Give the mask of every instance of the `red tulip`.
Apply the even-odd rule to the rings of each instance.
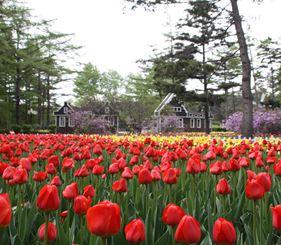
[[[39,196],[36,203],[37,208],[45,212],[51,212],[55,211],[59,208],[60,204],[60,200],[58,192],[57,187],[53,185],[45,185],[40,191]]]
[[[281,176],[281,162],[277,162],[277,163],[273,165],[273,167],[275,174]]]
[[[108,170],[107,173],[112,174],[117,174],[119,171],[119,166],[118,162],[114,162],[116,163],[113,163],[110,165]]]
[[[0,161],[0,176],[2,176],[5,169],[10,166],[8,163],[1,163]]]
[[[48,223],[48,228],[47,241],[50,242],[54,241],[56,239],[57,235],[57,229],[53,223]],[[43,241],[44,241],[45,232],[45,228],[46,224],[44,224],[40,226],[38,235],[40,240]]]
[[[16,167],[16,169],[13,179],[14,184],[23,184],[27,182],[28,176],[27,171],[26,169],[21,167],[20,165],[17,169]]]
[[[143,222],[139,219],[136,219],[134,220],[125,226],[125,231],[126,239],[128,242],[135,243],[140,243],[144,241],[146,237],[145,232],[145,226]]]
[[[84,191],[83,195],[86,197],[88,197],[93,198],[95,195],[95,190],[93,186],[92,185],[88,185],[84,187]]]
[[[188,162],[187,163],[187,167],[186,172],[192,174],[196,174],[200,172],[201,172],[201,170],[200,161],[198,161],[192,158],[189,158]]]
[[[34,180],[40,182],[44,181],[45,179],[49,178],[49,177],[48,173],[44,172],[36,172],[35,174],[34,172],[33,179]]]
[[[257,175],[252,171],[251,170],[247,170],[247,178],[250,179],[248,180],[255,179]]]
[[[48,158],[48,164],[52,163],[56,168],[59,164],[59,159],[57,155],[53,156],[52,156]]]
[[[189,244],[192,243],[196,243],[200,241],[201,235],[201,231],[200,226],[197,220],[191,216],[189,215],[185,215],[181,220],[177,228],[175,235],[175,240],[179,243],[185,243]]]
[[[9,198],[9,195],[5,193],[4,193],[0,195],[0,230],[6,228],[9,224],[11,220],[11,215],[12,213],[11,206]]]
[[[100,145],[101,144],[96,144],[93,149],[93,153],[96,155],[101,155],[102,153],[102,149]]]
[[[185,216],[185,213],[182,208],[174,204],[168,204],[164,210],[163,215],[163,222],[167,225],[173,226],[177,226],[180,222],[183,216]]]
[[[65,157],[62,163],[62,170],[65,172],[67,172],[74,168],[74,160],[71,158],[69,158]]]
[[[235,243],[236,239],[236,232],[232,223],[222,218],[220,218],[214,223],[213,230],[213,239],[215,243],[220,244],[231,244]]]
[[[241,167],[246,168],[250,167],[250,163],[248,158],[247,157],[243,157],[239,159],[239,163]]]
[[[78,195],[80,196],[75,197],[74,201],[74,205],[73,208],[75,213],[79,215],[84,215],[88,212],[87,211],[90,207],[91,203],[91,199],[90,197],[86,198],[86,197],[82,195]]]
[[[279,230],[280,232],[281,228],[281,205],[277,205],[276,207],[270,207],[272,211],[273,215],[273,225],[274,229]]]
[[[154,182],[155,181],[160,181],[161,180],[161,176],[159,172],[157,170],[153,169],[151,172],[151,174]]]
[[[139,173],[138,175],[138,179],[140,184],[149,184],[153,182],[153,179],[151,174],[148,169],[142,169]]]
[[[230,170],[234,172],[238,171],[240,170],[240,166],[237,160],[233,158],[231,158],[231,160],[230,158],[228,162],[229,168]]]
[[[177,174],[174,168],[170,168],[166,170],[163,174],[163,181],[168,184],[174,184],[178,182],[178,179],[176,175]]]
[[[123,172],[122,173],[122,177],[125,179],[132,179],[133,177],[133,175],[129,167],[125,167]]]
[[[63,197],[66,199],[71,200],[69,199],[74,199],[79,193],[77,184],[76,182],[72,182],[70,185],[66,186],[63,192]]]
[[[227,181],[225,178],[222,178],[219,182],[216,188],[217,193],[222,194],[228,194],[232,191],[231,190]]]
[[[19,162],[21,166],[26,169],[27,173],[28,172],[31,170],[32,166],[31,160],[28,158],[27,157],[20,159],[20,160]]]
[[[265,193],[265,189],[263,185],[261,183],[254,179],[249,180],[248,178],[246,188],[246,197],[250,199],[254,199],[254,200],[263,198],[263,197]]]
[[[272,182],[270,176],[271,175],[265,172],[262,172],[258,174],[255,179],[262,184],[265,189],[266,192],[270,190]]]
[[[107,237],[115,235],[119,232],[121,223],[120,210],[119,206],[117,204],[109,202],[108,200],[101,202],[94,206],[88,209],[87,216],[87,222],[89,231],[93,234],[97,236]]]
[[[15,175],[16,168],[14,167],[9,166],[6,168],[5,169],[2,176],[3,179],[8,180],[13,179],[14,173]]]
[[[95,165],[93,168],[92,173],[95,175],[102,175],[104,171],[104,167],[102,165],[98,166],[100,165]]]
[[[56,169],[54,165],[52,164],[54,163],[51,163],[47,165],[46,168],[46,172],[49,174],[56,174]]]
[[[127,192],[127,187],[126,180],[123,178],[119,179],[121,180],[115,182],[112,186],[112,189],[116,192]]]
[[[99,162],[98,158],[94,158],[96,159],[88,159],[86,162],[86,164],[89,169],[93,169],[95,166],[99,164]]]
[[[61,185],[61,182],[59,176],[54,176],[53,179],[52,179],[50,184],[52,185],[59,186]]]
[[[223,170],[221,162],[219,161],[220,160],[216,161],[210,165],[210,170],[211,174],[217,175],[221,175],[223,172]]]

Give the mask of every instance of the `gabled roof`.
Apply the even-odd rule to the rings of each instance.
[[[106,115],[104,114],[112,116],[115,115],[119,115],[118,111],[117,111],[111,106],[109,102],[105,102],[105,104],[100,108],[96,111],[94,112],[93,113],[97,115]],[[110,111],[109,113],[105,113],[105,108],[108,107]]]
[[[155,116],[159,115],[162,110],[165,106],[166,105],[171,102],[171,101],[176,95],[173,93],[169,93],[159,105],[155,110],[154,113]]]
[[[70,104],[71,103],[67,101],[65,102],[64,103],[64,104],[61,108],[56,111],[53,112],[54,117],[56,115],[64,115],[68,114],[64,112],[64,108],[66,107],[72,111],[74,111]]]

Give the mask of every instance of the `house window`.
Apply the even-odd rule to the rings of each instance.
[[[69,118],[68,123],[69,125],[67,126],[71,127],[75,127],[75,124],[73,119]]]
[[[66,117],[59,117],[59,127],[65,127],[66,125]]]
[[[68,113],[68,108],[66,107],[65,106],[63,112],[66,113]]]
[[[181,112],[182,110],[181,109],[183,108],[179,107],[175,107],[172,109],[176,112]]]
[[[193,117],[193,113],[192,115],[190,112],[189,117]]]
[[[105,107],[105,113],[108,114],[109,114],[109,107]]]
[[[182,128],[183,128],[183,118],[179,118],[179,127]]]
[[[201,128],[201,119],[197,119],[197,128]]]
[[[193,119],[190,119],[190,128],[195,128],[195,119],[191,118]]]

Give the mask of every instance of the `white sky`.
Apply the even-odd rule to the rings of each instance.
[[[174,28],[166,24],[169,20],[173,23],[176,23],[180,17],[183,17],[184,6],[172,7],[174,6],[163,6],[155,12],[144,11],[141,7],[132,12],[128,6],[124,11],[124,0],[24,0],[27,7],[33,9],[33,15],[39,16],[47,20],[56,19],[53,30],[63,33],[75,33],[72,43],[84,47],[80,52],[81,56],[75,59],[75,62],[81,62],[85,63],[90,62],[94,65],[102,72],[107,71],[110,69],[115,70],[123,76],[127,76],[130,72],[135,73],[140,71],[135,61],[139,59],[145,59],[153,55],[151,46],[154,45],[157,50],[162,51],[163,47],[168,47],[163,34],[174,30]],[[269,37],[276,39],[281,36],[281,29],[279,28],[281,21],[281,0],[264,0],[264,3],[259,5],[252,3],[252,0],[239,0],[238,3],[240,12],[251,26],[250,36],[258,38],[260,40]],[[62,103],[66,98],[61,98],[58,102]],[[230,0],[222,0],[222,2],[228,3]]]

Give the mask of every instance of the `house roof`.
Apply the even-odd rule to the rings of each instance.
[[[203,111],[188,111],[185,107],[183,102],[179,101],[174,93],[169,93],[164,99],[158,106],[155,110],[154,112],[154,116],[160,116],[161,111],[162,111],[167,104],[168,104],[172,105],[175,109],[178,108],[180,109],[178,110],[173,111],[175,112],[177,116],[188,118],[205,118],[205,112]],[[209,118],[212,119],[214,118],[213,114],[209,111]]]
[[[64,104],[61,108],[56,111],[53,112],[53,114],[54,116],[59,115],[64,115],[68,114],[64,112],[64,108],[66,107],[72,111],[74,111],[70,104],[71,103],[67,101],[65,102],[64,103]]]

